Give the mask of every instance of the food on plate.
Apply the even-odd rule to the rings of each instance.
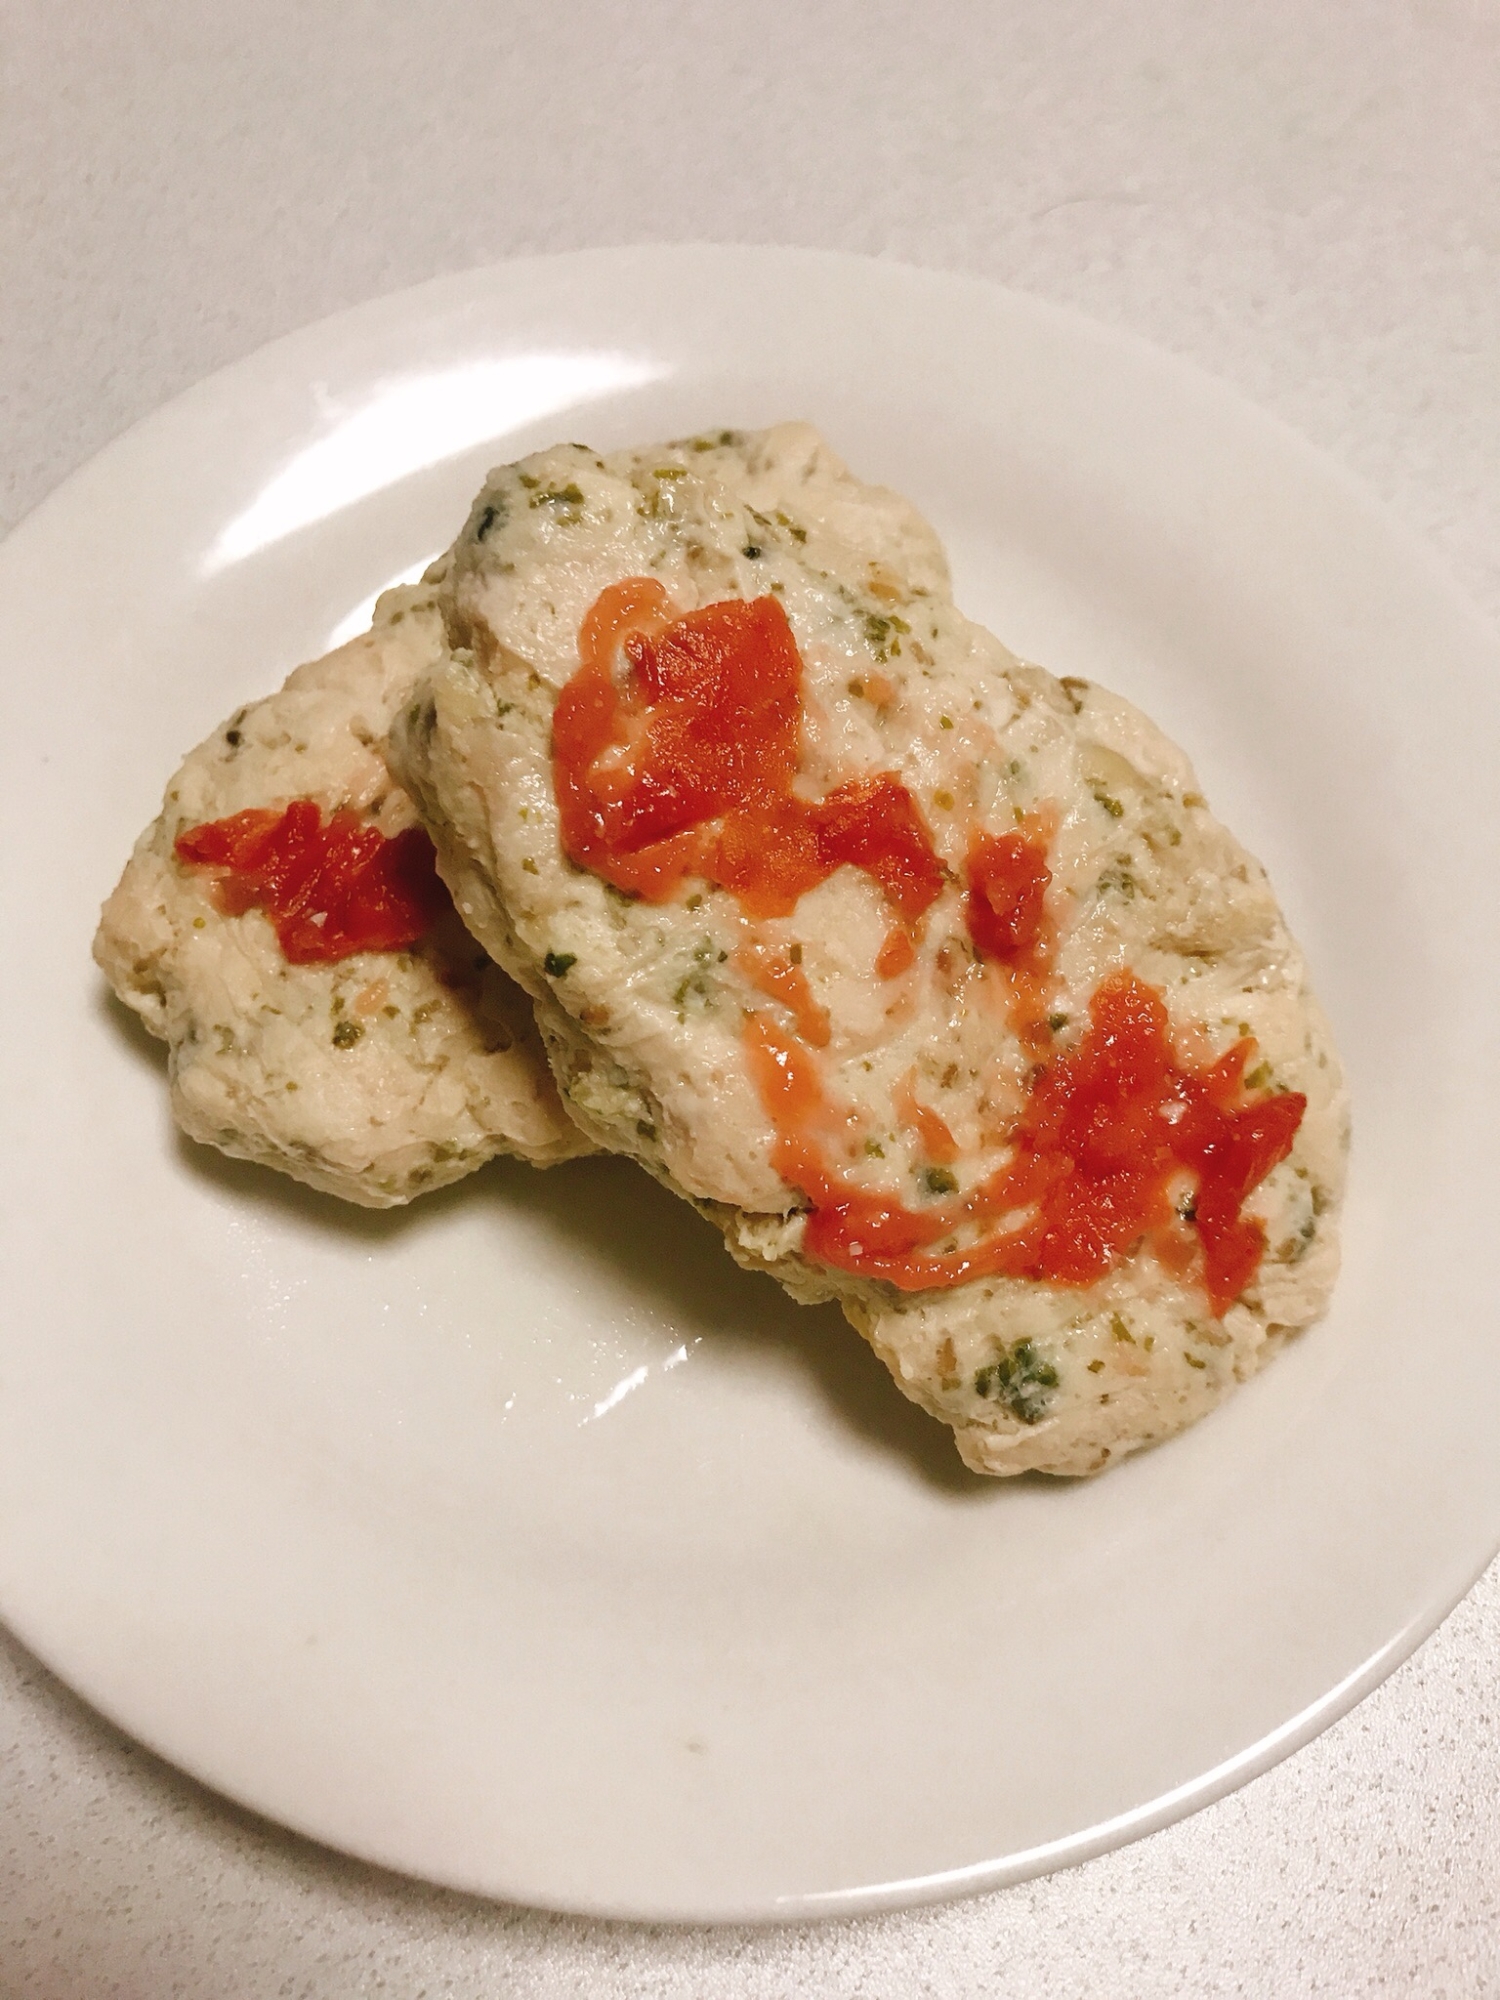
[[[390,748],[469,929],[530,994],[569,1112],[597,1143],[633,1157],[717,1224],[733,1256],[808,1300],[836,1298],[906,1393],[951,1427],[966,1463],[984,1473],[1091,1473],[1201,1417],[1325,1306],[1335,1276],[1347,1115],[1338,1057],[1263,871],[1209,812],[1185,756],[1122,698],[1021,662],[954,607],[936,538],[904,502],[855,480],[805,425],[601,455],[563,445],[492,473],[437,585],[448,642],[399,713]]]
[[[593,1148],[563,1111],[525,997],[464,930],[434,870],[431,844],[385,762],[384,739],[393,713],[440,651],[442,629],[429,582],[385,594],[368,633],[294,672],[279,692],[239,710],[185,759],[103,910],[93,953],[118,995],[169,1048],[173,1114],[188,1135],[368,1207],[393,1206],[467,1174],[500,1152],[545,1165]]]

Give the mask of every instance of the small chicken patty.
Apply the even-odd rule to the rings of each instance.
[[[393,839],[416,825],[412,803],[390,776],[383,744],[392,715],[440,652],[442,629],[429,584],[386,593],[369,632],[293,673],[280,691],[241,710],[188,756],[169,784],[161,815],[143,833],[101,917],[93,954],[121,1000],[169,1045],[172,1109],[189,1136],[364,1206],[386,1208],[457,1179],[504,1152],[543,1166],[593,1149],[561,1106],[526,997],[474,941],[441,891],[429,900],[421,934],[399,949],[359,950],[322,963],[289,960],[271,913],[261,906],[226,914],[225,870],[184,860],[177,843],[203,826],[312,800],[320,824],[345,823]]]
[[[908,1395],[952,1427],[965,1462],[984,1473],[1091,1473],[1199,1418],[1326,1305],[1335,1274],[1348,1112],[1336,1053],[1263,870],[1210,814],[1184,755],[1118,696],[1022,663],[954,607],[933,534],[903,502],[860,484],[804,425],[602,456],[569,445],[492,473],[438,587],[449,645],[396,719],[392,763],[415,798],[465,922],[530,995],[569,1111],[598,1143],[631,1156],[716,1222],[733,1256],[808,1300],[836,1298]]]

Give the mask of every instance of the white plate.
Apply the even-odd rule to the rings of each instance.
[[[125,1729],[226,1793],[321,1840],[419,1876],[549,1906],[646,1916],[753,1917],[867,1909],[1002,1882],[1086,1856],[1201,1805],[1309,1737],[1391,1669],[1455,1601],[1500,1540],[1500,1351],[1494,1335],[1498,654],[1474,614],[1338,472],[1222,387],[1134,341],[1017,295],[881,263],[786,251],[651,249],[541,259],[446,280],[315,325],[215,377],[135,429],[65,485],[0,552],[5,764],[5,1323],[0,1338],[0,1609],[41,1658]],[[705,1226],[624,1163],[495,1170],[395,1217],[358,1214],[173,1139],[156,1052],[106,1004],[87,957],[96,909],[181,750],[323,643],[380,586],[448,542],[487,463],[569,436],[605,445],[796,414],[816,419],[858,470],[910,492],[949,540],[963,605],[1054,670],[1098,676],[1138,700],[1193,752],[1213,801],[1272,868],[1349,1060],[1357,1119],[1345,1271],[1332,1317],[1198,1430],[1087,1485],[971,1479],[832,1310],[800,1310],[730,1264]]]

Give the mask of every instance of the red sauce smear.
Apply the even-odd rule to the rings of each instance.
[[[805,1253],[829,1265],[886,1280],[904,1291],[946,1287],[988,1275],[1019,1276],[1080,1288],[1094,1283],[1151,1236],[1172,1264],[1182,1225],[1172,1197],[1184,1185],[1192,1192],[1188,1218],[1202,1254],[1201,1280],[1214,1316],[1221,1316],[1254,1276],[1266,1243],[1262,1224],[1240,1213],[1247,1197],[1289,1152],[1307,1104],[1303,1094],[1252,1095],[1241,1081],[1254,1044],[1246,1038],[1208,1067],[1184,1062],[1171,1045],[1163,996],[1127,971],[1106,978],[1091,999],[1089,1026],[1077,1044],[1041,1068],[1012,1136],[1013,1155],[1000,1169],[951,1203],[919,1209],[850,1187],[831,1165],[825,1140],[839,1121],[810,1057],[755,1016],[745,1027],[751,1072],[778,1135],[772,1164],[813,1202],[803,1245]],[[933,1252],[941,1239],[991,1222],[1002,1226],[969,1247]]]
[[[768,947],[752,942],[740,946],[734,954],[733,964],[757,990],[779,1001],[792,1016],[801,1039],[811,1047],[824,1049],[831,1039],[831,1022],[827,1010],[815,1001],[810,984],[800,964]]]
[[[1007,1012],[1014,1030],[1031,1053],[1044,1053],[1051,1039],[1046,1006],[1057,928],[1046,907],[1046,892],[1052,880],[1047,850],[1055,825],[1055,812],[1031,814],[1018,831],[995,837],[975,832],[970,842],[966,866],[965,921],[979,957],[1004,967],[1009,987]]]
[[[1178,1275],[1197,1264],[1214,1315],[1221,1315],[1251,1280],[1265,1248],[1262,1225],[1241,1215],[1244,1201],[1289,1150],[1306,1107],[1301,1094],[1251,1095],[1242,1086],[1249,1039],[1208,1067],[1183,1061],[1171,1045],[1163,996],[1126,971],[1104,981],[1091,999],[1089,1026],[1073,1049],[1056,1054],[1045,1010],[1057,932],[1046,903],[1051,816],[1037,813],[1008,835],[973,837],[966,862],[965,920],[977,954],[1005,974],[1011,1024],[1041,1062],[1001,1168],[949,1202],[918,1208],[852,1187],[833,1161],[836,1134],[848,1145],[850,1120],[831,1104],[808,1046],[826,1046],[829,1024],[799,969],[756,946],[736,956],[751,982],[790,1013],[800,1041],[754,1015],[745,1030],[752,1075],[778,1135],[772,1162],[811,1202],[803,1248],[810,1257],[912,1290],[950,1286],[988,1275],[1016,1275],[1075,1287],[1093,1284],[1148,1238]],[[880,977],[897,977],[913,960],[912,930],[940,893],[946,877],[912,795],[892,772],[860,778],[814,801],[796,791],[802,721],[802,662],[783,608],[774,596],[722,602],[679,614],[659,580],[635,576],[602,592],[579,629],[580,666],[558,698],[551,753],[564,850],[572,861],[648,902],[665,902],[693,875],[729,888],[750,918],[788,916],[802,896],[846,864],[862,868],[883,889],[897,919],[876,960]],[[958,1147],[942,1118],[917,1100],[912,1076],[897,1091],[896,1113],[915,1131],[935,1192],[952,1190]],[[1180,1216],[1173,1200],[1186,1189],[1192,1202]]]
[[[803,666],[786,614],[776,597],[723,601],[680,615],[657,579],[636,576],[605,590],[585,618],[579,634],[580,667],[559,696],[553,719],[552,759],[564,852],[576,863],[649,902],[666,902],[689,876],[704,877],[732,891],[749,917],[788,916],[803,895],[846,864],[861,868],[877,882],[902,920],[913,924],[938,896],[946,878],[920,814],[907,788],[890,772],[863,777],[813,801],[792,790],[800,759]]]
[[[894,1107],[901,1122],[915,1132],[924,1158],[935,1165],[951,1165],[959,1158],[959,1148],[951,1130],[941,1116],[920,1102],[916,1095],[916,1072],[913,1068],[897,1087],[894,1096]]]
[[[253,809],[179,833],[173,850],[184,863],[218,871],[213,893],[217,907],[230,916],[260,907],[271,920],[285,958],[296,964],[336,962],[363,951],[396,951],[418,942],[447,901],[427,834],[416,826],[389,838],[347,808],[337,809],[326,822],[316,801],[299,798],[281,811]]]
[[[875,961],[876,974],[883,980],[895,978],[912,967],[916,958],[915,943],[908,929],[898,924],[889,928]]]

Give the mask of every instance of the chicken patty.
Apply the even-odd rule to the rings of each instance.
[[[906,503],[857,481],[805,425],[601,456],[563,446],[491,473],[438,587],[449,645],[397,717],[391,747],[466,923],[529,993],[569,1112],[597,1143],[633,1157],[717,1224],[733,1256],[807,1300],[836,1298],[907,1394],[952,1428],[965,1462],[983,1473],[1091,1473],[1201,1417],[1325,1307],[1335,1275],[1348,1114],[1338,1058],[1263,870],[1210,814],[1185,756],[1123,699],[1021,662],[954,607],[936,538]]]
[[[120,999],[169,1045],[172,1113],[189,1136],[369,1208],[393,1206],[464,1176],[501,1152],[544,1166],[593,1149],[561,1105],[526,997],[468,934],[435,878],[423,882],[423,837],[410,800],[390,776],[383,745],[391,717],[441,651],[442,628],[430,582],[383,595],[368,633],[294,672],[278,692],[242,709],[188,756],[169,784],[160,816],[145,830],[102,913],[93,953]],[[349,949],[328,933],[329,869],[315,882],[282,851],[261,862],[253,904],[229,858],[298,826],[316,835],[338,829],[345,861],[371,856],[384,900],[364,926],[385,948]],[[391,899],[405,890],[417,916],[391,924]]]

